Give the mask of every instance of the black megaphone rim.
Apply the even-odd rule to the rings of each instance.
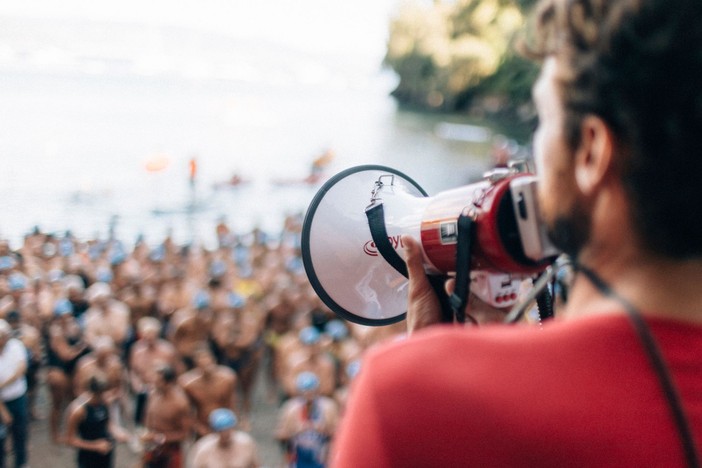
[[[301,248],[303,263],[308,278],[314,290],[320,298],[335,314],[348,321],[362,325],[373,326],[382,326],[396,323],[405,319],[407,312],[385,319],[372,319],[363,317],[347,310],[336,302],[326,291],[322,285],[315,270],[310,251],[310,234],[314,216],[321,202],[329,190],[341,180],[355,173],[366,171],[379,171],[391,173],[400,177],[412,185],[424,196],[428,196],[424,189],[414,180],[398,170],[386,166],[369,164],[351,167],[338,173],[325,182],[313,198],[305,216],[301,233]]]

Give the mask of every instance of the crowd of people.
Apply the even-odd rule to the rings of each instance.
[[[210,249],[194,244],[178,245],[169,237],[152,246],[140,238],[132,245],[115,238],[83,240],[66,233],[52,235],[35,228],[16,249],[4,240],[0,247],[0,466],[27,466],[33,455],[27,451],[29,426],[45,424],[52,443],[76,449],[77,467],[120,466],[114,447],[121,442],[138,455],[144,467],[176,467],[261,466],[261,456],[249,429],[257,416],[252,404],[254,390],[260,381],[266,403],[275,406],[279,420],[269,436],[280,443],[279,460],[282,466],[325,466],[330,442],[344,407],[348,384],[360,367],[360,355],[372,344],[401,332],[403,327],[367,328],[338,320],[321,302],[309,284],[300,255],[300,216],[289,216],[280,234],[270,235],[258,230],[234,234],[224,222],[216,226],[218,245]],[[36,397],[42,390],[47,396],[46,412],[40,409]]]
[[[555,319],[537,327],[492,325],[479,328],[442,324],[442,306],[424,270],[422,244],[408,235],[401,237],[409,279],[406,324],[368,329],[339,321],[324,307],[308,283],[299,254],[300,218],[290,216],[279,236],[271,237],[257,230],[238,236],[222,224],[217,227],[219,246],[212,251],[197,245],[177,246],[168,238],[154,247],[140,240],[130,247],[114,238],[85,240],[33,231],[18,249],[0,244],[0,468],[5,467],[10,440],[16,468],[27,465],[27,427],[46,423],[53,442],[75,448],[79,468],[115,465],[115,443],[127,443],[140,453],[143,467],[260,466],[259,441],[248,432],[257,415],[252,406],[252,391],[259,375],[279,419],[268,437],[280,443],[280,465],[312,467],[496,466],[583,467],[624,466],[701,467],[702,421],[702,317],[698,309],[702,301],[702,223],[698,217],[702,111],[701,3],[697,0],[540,0],[525,44],[527,55],[542,62],[533,92],[539,122],[533,141],[540,215],[552,241],[570,260],[572,275]],[[37,392],[45,386],[51,398],[47,420],[35,413]],[[500,317],[487,309],[485,322]],[[407,339],[390,340],[403,332]]]

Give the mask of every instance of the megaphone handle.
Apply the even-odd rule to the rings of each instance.
[[[445,283],[447,279],[447,276],[441,275],[427,275],[429,282],[438,298],[441,309],[441,323],[452,323],[454,319],[454,309],[451,303],[451,301],[445,290]]]
[[[475,230],[475,222],[472,217],[466,211],[462,212],[457,221],[456,269],[455,284],[454,291],[450,298],[450,304],[456,317],[456,321],[460,323],[464,323],[466,319],[466,310],[468,302],[470,289],[471,256]]]

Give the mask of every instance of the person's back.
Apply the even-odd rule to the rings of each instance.
[[[682,445],[662,389],[628,318],[622,314],[608,314],[566,322],[554,321],[541,328],[496,325],[474,330],[436,328],[416,334],[412,339],[372,351],[359,375],[364,390],[346,411],[364,415],[361,424],[354,417],[340,437],[333,466],[600,466],[679,466],[684,462]],[[696,433],[702,434],[702,377],[699,371],[702,327],[651,318],[650,325],[674,375]]]

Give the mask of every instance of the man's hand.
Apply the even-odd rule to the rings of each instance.
[[[106,439],[98,439],[100,440],[96,440],[94,444],[95,450],[97,452],[104,455],[108,454],[113,449],[113,445],[112,442]]]
[[[441,309],[439,301],[433,289],[426,276],[423,261],[423,256],[421,246],[414,238],[408,235],[403,235],[401,240],[405,250],[405,259],[407,266],[409,277],[409,284],[407,314],[407,326],[408,334],[432,324],[439,323],[441,318]]]

